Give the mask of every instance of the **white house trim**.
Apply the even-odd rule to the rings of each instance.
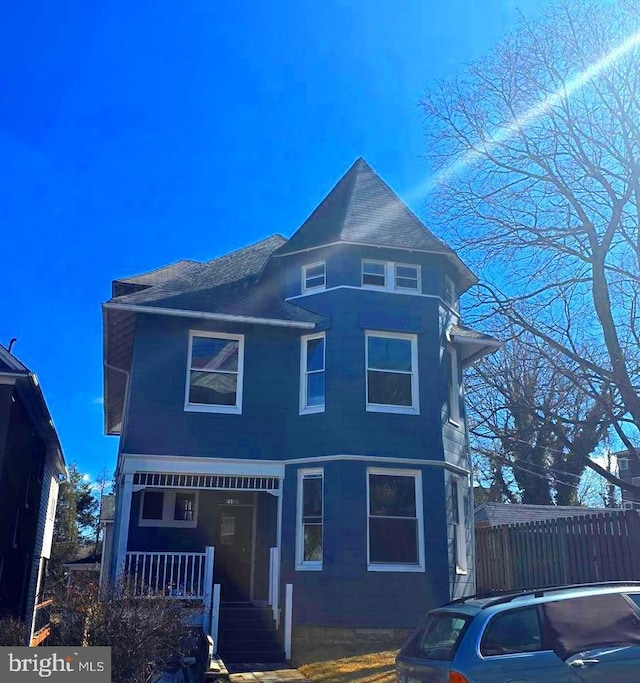
[[[316,327],[315,323],[311,323],[285,320],[233,315],[198,311],[128,304],[110,303],[102,303],[104,309],[111,310],[119,310],[137,313],[143,313],[164,315],[178,317],[183,317],[202,320],[213,320],[227,322],[269,325],[273,326],[297,328],[302,329],[313,329]]]
[[[146,455],[122,453],[122,473],[132,474],[136,472],[156,472],[190,474],[210,474],[236,476],[247,475],[251,476],[284,478],[285,463],[281,461],[240,460],[231,458],[226,459],[202,457],[195,457],[177,454],[165,455]]]
[[[433,299],[437,300],[454,315],[459,318],[461,313],[458,310],[452,309],[444,302],[443,298],[438,295],[432,294],[427,294],[406,289],[392,290],[388,290],[381,287],[345,285],[339,285],[323,289],[319,289],[288,297],[284,300],[290,301],[311,296],[322,293],[345,289],[361,291],[376,291],[385,294],[390,294]]]
[[[471,474],[469,469],[445,461],[413,458],[399,458],[391,456],[380,456],[356,454],[337,454],[284,459],[280,461],[266,460],[245,460],[196,457],[177,454],[165,455],[149,455],[122,453],[122,472],[159,472],[189,474],[218,474],[234,476],[246,475],[283,478],[286,465],[294,465],[338,461],[356,461],[420,466],[439,467],[467,477]]]

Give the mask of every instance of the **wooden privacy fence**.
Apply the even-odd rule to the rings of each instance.
[[[526,523],[476,529],[476,589],[478,593],[493,591],[577,583],[622,580],[640,580],[640,515],[634,510],[578,516]]]

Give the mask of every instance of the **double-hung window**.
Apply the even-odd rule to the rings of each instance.
[[[242,413],[242,385],[244,336],[212,332],[191,331],[189,338],[189,351],[188,372],[185,401],[185,409],[205,412]]]
[[[445,303],[450,307],[455,310],[457,310],[457,304],[455,286],[454,282],[446,275],[444,278],[444,294],[443,298]]]
[[[418,384],[417,336],[397,333],[366,331],[366,374],[367,410],[375,412],[390,412],[419,414]]]
[[[305,469],[298,472],[297,521],[296,566],[298,570],[321,570],[323,558],[323,469]]]
[[[449,362],[448,373],[448,417],[450,421],[457,425],[460,421],[460,385],[458,373],[457,351],[452,347],[447,348],[447,354]]]
[[[368,527],[368,571],[424,571],[424,538],[422,508],[422,486],[421,473],[417,471],[370,468],[367,471]]]
[[[466,529],[466,516],[462,484],[458,477],[451,476],[451,502],[453,530],[454,557],[456,573],[461,574],[467,574]]]
[[[321,333],[302,337],[301,344],[300,395],[300,414],[320,412],[324,411],[325,405],[325,334]]]
[[[406,264],[384,261],[362,260],[362,286],[391,292],[420,293],[420,265]]]
[[[302,273],[302,289],[303,293],[309,291],[325,289],[326,285],[326,266],[325,262],[320,262],[303,266]]]

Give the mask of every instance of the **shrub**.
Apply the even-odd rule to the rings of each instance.
[[[184,654],[192,648],[187,623],[196,610],[186,608],[177,601],[159,597],[135,598],[127,587],[101,594],[95,589],[71,587],[55,598],[57,618],[52,619],[52,635],[47,644],[55,646],[111,646],[112,683],[144,683],[153,671],[171,670],[179,665]]]
[[[5,616],[0,618],[0,646],[24,646],[27,641],[27,625],[22,621],[12,616]]]

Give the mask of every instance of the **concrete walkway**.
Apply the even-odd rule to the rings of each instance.
[[[308,679],[306,679],[298,669],[289,667],[286,663],[280,664],[259,664],[244,663],[240,664],[227,664],[228,676],[229,683],[309,683]]]

